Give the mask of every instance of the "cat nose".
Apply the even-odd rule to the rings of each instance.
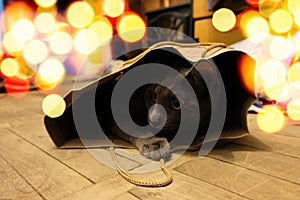
[[[152,127],[160,129],[162,129],[164,124],[165,124],[167,115],[165,110],[164,107],[158,104],[154,104],[149,110],[149,118],[148,116],[149,123]]]

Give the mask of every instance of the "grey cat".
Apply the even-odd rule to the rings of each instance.
[[[170,142],[175,136],[182,120],[193,120],[195,112],[199,112],[196,105],[199,105],[201,112],[197,135],[197,139],[203,139],[207,130],[210,121],[211,111],[211,102],[207,86],[199,72],[196,69],[186,68],[179,71],[183,76],[173,77],[166,77],[162,84],[149,84],[140,88],[140,91],[143,91],[144,99],[144,103],[148,111],[147,116],[147,122],[153,130],[149,130],[149,138],[146,134],[139,137],[132,136],[122,131],[115,125],[113,132],[123,139],[131,143],[139,150],[141,154],[148,158],[155,160],[159,160],[161,158],[169,158],[171,151],[171,147]],[[198,99],[189,98],[189,95],[187,91],[177,86],[182,81],[183,77],[187,80],[192,87]],[[181,109],[188,109],[189,116],[185,116],[185,119],[181,119]],[[213,72],[207,69],[206,74],[212,73],[210,77],[213,77]],[[180,97],[176,97],[174,93],[182,95]],[[185,99],[185,102],[182,102],[178,99]],[[156,132],[158,133],[154,135],[150,133]],[[162,86],[167,84],[168,88],[164,86]],[[162,109],[163,106],[164,112]]]

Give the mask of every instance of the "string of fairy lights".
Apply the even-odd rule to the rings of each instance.
[[[1,15],[2,24],[2,34],[0,50],[0,75],[3,80],[7,93],[16,98],[24,97],[33,85],[41,92],[46,94],[42,104],[43,112],[50,117],[58,117],[64,112],[65,106],[64,99],[55,93],[56,89],[63,81],[67,73],[77,73],[81,70],[89,70],[80,68],[84,60],[89,60],[89,64],[99,70],[105,61],[104,57],[99,56],[99,52],[106,52],[110,47],[110,42],[114,34],[118,34],[126,42],[137,42],[145,36],[146,26],[142,18],[130,10],[126,0],[96,0],[74,1],[68,5],[65,11],[61,14],[56,5],[58,0],[35,0],[33,1],[12,1],[5,6]],[[267,53],[258,59],[255,81],[255,92],[261,93],[267,98],[276,103],[264,106],[257,117],[257,124],[264,132],[275,133],[283,129],[287,120],[297,123],[300,119],[300,0],[244,0],[252,7],[238,14],[229,9],[222,8],[214,12],[212,19],[212,24],[218,31],[225,32],[238,28],[252,43],[260,43]],[[130,34],[131,29],[140,31]]]

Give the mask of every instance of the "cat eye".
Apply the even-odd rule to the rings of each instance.
[[[172,108],[174,108],[176,110],[182,109],[181,108],[180,102],[176,99],[173,100],[171,100],[171,104]]]
[[[153,93],[152,92],[151,97],[152,102],[156,103],[157,99],[157,97],[155,93]]]

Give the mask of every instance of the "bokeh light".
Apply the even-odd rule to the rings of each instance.
[[[19,71],[19,64],[15,59],[11,58],[7,58],[5,59],[1,62],[0,69],[1,72],[4,76],[9,77],[16,76]]]
[[[30,85],[28,79],[22,79],[15,76],[11,77],[9,77],[4,79],[5,88],[8,94],[13,97],[16,98],[21,98],[27,95],[28,91],[29,93]]]
[[[274,85],[279,82],[285,82],[286,80],[287,69],[286,68],[284,64],[280,61],[275,59],[273,59],[266,61],[262,66],[260,72],[260,74],[264,81],[269,83],[271,86],[272,84]]]
[[[36,4],[40,6],[41,7],[45,8],[49,8],[55,5],[57,1],[58,0],[34,0]]]
[[[104,0],[104,2],[103,9],[105,14],[110,17],[114,18],[120,16],[124,11],[125,7],[124,0]]]
[[[44,98],[42,104],[42,109],[45,115],[49,116],[51,118],[56,118],[62,115],[64,112],[66,108],[66,104],[63,98],[60,96],[56,94],[50,94]]]
[[[62,81],[65,75],[65,70],[64,66],[59,60],[55,59],[48,59],[41,64],[35,77],[35,83],[38,89],[42,91],[48,91],[52,90],[59,85]]]
[[[286,108],[287,115],[292,119],[295,120],[300,120],[300,99],[295,99],[297,100],[293,100],[289,102]]]
[[[269,27],[267,22],[264,18],[260,17],[255,17],[257,18],[253,18],[247,23],[246,28],[246,32],[248,36],[249,37],[250,37],[257,40],[261,40],[265,38],[268,35],[269,31]]]
[[[297,27],[300,28],[300,8],[296,9],[293,16],[294,18],[294,22]]]
[[[38,64],[45,60],[47,58],[48,54],[48,49],[46,45],[43,41],[39,40],[31,40],[31,41],[27,43],[24,47],[23,52],[23,56],[26,61],[34,65]]]
[[[273,38],[271,42],[270,41],[269,49],[270,55],[274,58],[278,58],[276,59],[282,60],[286,59],[291,56],[291,55],[293,52],[293,47],[290,41],[284,37],[282,37],[278,36],[278,37]]]
[[[293,15],[295,11],[299,8],[300,8],[300,1],[298,0],[285,0],[284,3],[286,8],[287,8]]]
[[[235,27],[236,23],[236,17],[233,11],[229,9],[225,8],[222,8],[214,12],[212,19],[212,23],[215,28],[219,31],[221,32],[225,32],[229,31]]]
[[[35,28],[33,24],[30,20],[24,19],[20,19],[13,25],[12,34],[15,39],[16,40],[21,43],[25,43],[24,44],[32,39],[35,35]]]
[[[104,46],[105,45],[109,43],[112,38],[113,34],[113,28],[111,24],[107,19],[103,18],[102,18],[98,20],[94,22],[93,22],[89,28],[95,31],[97,34],[99,41],[100,45]]]
[[[279,82],[273,83],[266,81],[264,81],[264,94],[270,99],[274,100],[278,102],[282,102],[290,99],[291,97],[287,90],[289,87],[288,83],[286,81],[284,82]]]
[[[269,105],[263,107],[261,112],[258,113],[257,118],[257,124],[259,128],[263,131],[267,133],[276,133],[281,130],[282,130],[285,124],[285,117],[283,112],[282,111],[282,110],[275,106]]]
[[[90,29],[80,29],[76,34],[74,38],[74,46],[76,50],[85,55],[88,55],[94,52],[100,44],[99,39],[97,34],[94,30]]]
[[[53,31],[55,27],[56,21],[53,15],[47,12],[45,12],[37,15],[34,20],[34,24],[38,32],[43,33],[49,33]]]
[[[290,31],[293,25],[293,18],[291,14],[286,10],[282,9],[276,9],[270,16],[270,26],[272,29],[274,31],[279,34],[288,33],[286,32]]]
[[[142,39],[144,36],[146,32],[146,27],[145,23],[141,17],[134,13],[127,13],[129,14],[125,14],[121,17],[120,18],[117,25],[117,30],[119,34],[120,37],[127,42],[135,42]]]
[[[66,14],[68,22],[70,23],[70,25],[76,28],[82,28],[86,27],[92,23],[94,16],[94,11],[92,7],[87,2],[81,1],[77,1],[73,3],[72,3],[67,10],[67,14]]]
[[[3,45],[6,51],[12,55],[20,55],[23,48],[25,44],[24,43],[17,40],[15,38],[12,31],[8,31],[4,36],[3,41]]]
[[[260,2],[265,0],[245,0],[248,4],[254,7],[258,7],[259,3]]]
[[[276,10],[280,8],[282,8],[282,0],[260,0],[259,3],[259,11],[264,17],[269,18],[272,13]]]
[[[297,62],[292,65],[291,66],[288,70],[287,76],[287,80],[291,83],[296,82],[300,82],[300,62]]]
[[[35,12],[34,8],[30,3],[29,1],[11,1],[10,3],[5,6],[4,11],[2,14],[2,19],[4,19],[2,25],[4,28],[3,32],[5,33],[12,29],[12,28],[15,23],[16,22],[21,19],[29,19],[29,20],[33,19]]]
[[[73,46],[73,39],[68,33],[64,32],[55,32],[51,37],[49,43],[49,47],[52,52],[59,55],[63,55],[67,54],[72,50]]]

